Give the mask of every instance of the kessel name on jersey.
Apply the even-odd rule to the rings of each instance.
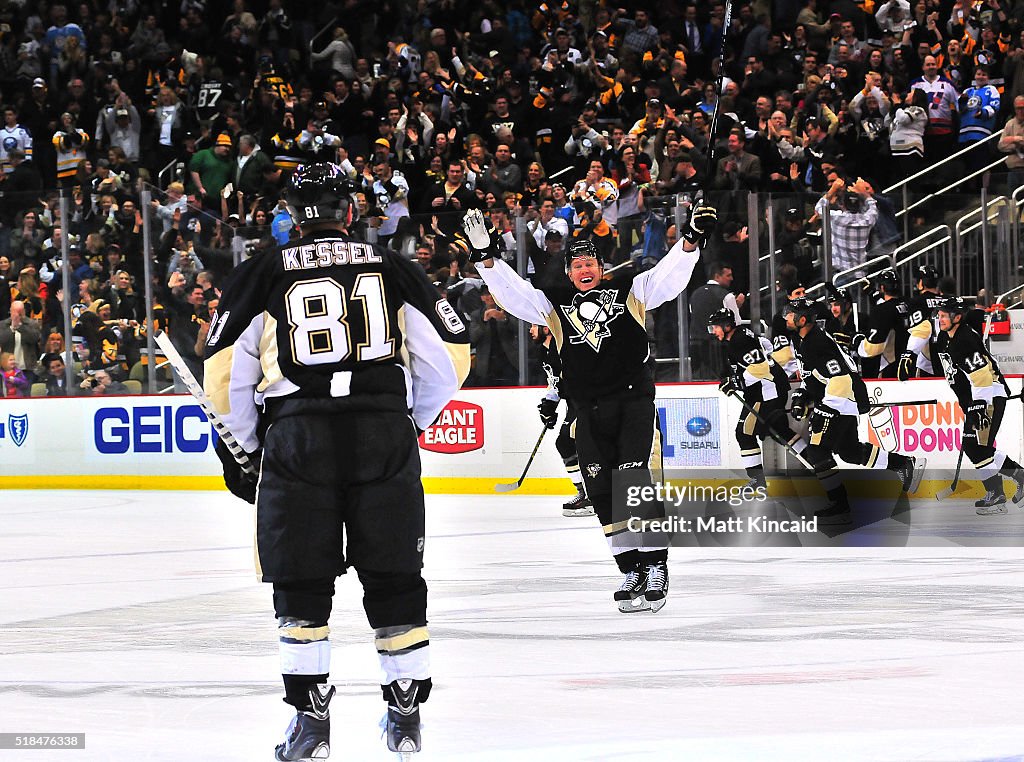
[[[564,305],[560,307],[566,317],[568,323],[575,330],[575,335],[570,336],[570,344],[585,344],[591,347],[595,352],[599,351],[602,341],[611,334],[609,324],[625,311],[625,307],[615,302],[617,293],[613,288],[576,293],[570,305]]]
[[[381,256],[374,253],[372,246],[361,243],[331,240],[325,240],[309,244],[286,248],[281,251],[282,262],[286,271],[329,267],[335,265],[357,265],[379,263],[383,261]]]

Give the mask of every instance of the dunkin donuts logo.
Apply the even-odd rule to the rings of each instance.
[[[907,453],[953,452],[960,449],[964,415],[957,402],[939,402],[923,405],[873,407],[869,414],[869,442],[886,450]]]

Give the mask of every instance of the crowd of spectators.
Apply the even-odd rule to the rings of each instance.
[[[236,261],[295,234],[281,195],[292,169],[305,161],[334,160],[356,181],[363,232],[418,261],[471,325],[477,353],[475,384],[514,383],[518,329],[477,279],[458,228],[467,208],[485,208],[512,250],[524,228],[532,278],[560,277],[563,250],[574,237],[592,238],[611,265],[655,261],[675,235],[670,218],[655,213],[707,183],[722,194],[725,223],[691,284],[692,292],[728,265],[738,294],[748,283],[745,207],[731,190],[785,195],[780,218],[784,255],[806,281],[818,277],[803,241],[826,212],[840,230],[835,265],[854,265],[865,247],[893,244],[892,204],[877,191],[1006,126],[1005,135],[970,160],[975,168],[1003,152],[1011,183],[1024,183],[1024,0],[754,0],[735,0],[725,51],[722,96],[715,95],[725,12],[724,1],[610,4],[595,2],[328,0],[322,3],[192,0],[157,4],[130,0],[84,0],[75,4],[12,2],[0,4],[0,166],[0,337],[6,394],[24,394],[34,381],[56,394],[68,391],[49,381],[55,361],[50,332],[63,330],[62,304],[71,301],[82,393],[103,393],[128,377],[145,342],[142,190],[151,189],[154,307],[183,355],[198,370],[216,286]],[[70,243],[72,294],[64,294],[58,274],[62,236]],[[708,178],[709,126],[717,105],[722,125]],[[68,220],[59,216],[58,189],[70,199]]]

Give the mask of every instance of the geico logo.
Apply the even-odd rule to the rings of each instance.
[[[94,438],[97,451],[104,454],[123,454],[131,451],[137,453],[167,453],[171,452],[196,453],[205,452],[211,445],[212,431],[208,420],[199,405],[164,406],[140,406],[127,410],[123,408],[100,408],[94,415]]]

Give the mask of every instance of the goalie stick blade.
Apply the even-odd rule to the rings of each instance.
[[[518,482],[514,483],[508,483],[496,484],[494,487],[494,491],[501,493],[511,492],[518,489],[522,484],[522,482]]]

